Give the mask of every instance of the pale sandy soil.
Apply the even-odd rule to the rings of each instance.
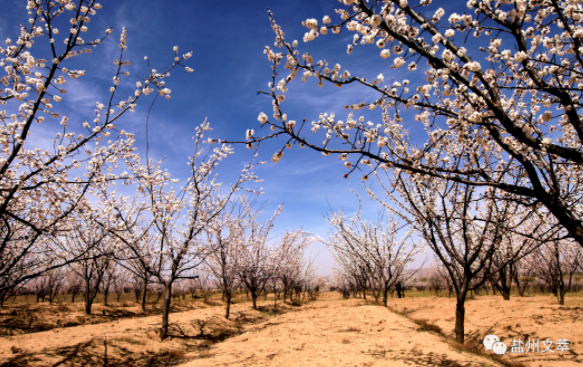
[[[58,328],[48,331],[0,337],[0,367],[17,366],[230,366],[358,366],[448,366],[452,367],[489,366],[501,366],[493,360],[458,350],[450,339],[424,330],[407,317],[427,319],[440,326],[448,336],[453,332],[454,299],[429,297],[421,298],[390,299],[390,304],[395,310],[406,313],[406,317],[360,299],[342,300],[337,293],[322,293],[319,300],[297,307],[287,305],[274,310],[270,302],[261,301],[262,311],[253,311],[248,301],[233,305],[233,318],[228,321],[223,318],[224,307],[219,304],[215,306],[200,303],[184,307],[181,312],[171,314],[172,337],[160,343],[157,333],[161,320],[161,316],[126,317],[115,321],[96,324]],[[581,361],[574,357],[581,351],[580,342],[583,337],[583,328],[579,319],[580,309],[575,306],[560,307],[549,297],[514,299],[504,303],[500,297],[479,297],[467,303],[467,332],[473,337],[481,339],[488,333],[494,333],[510,346],[511,338],[527,334],[542,338],[567,338],[571,340],[572,353],[566,352],[564,357],[546,355],[519,359],[525,361],[528,366],[573,366]],[[63,318],[68,318],[63,308]]]
[[[161,304],[149,304],[144,313],[134,302],[111,303],[106,307],[101,304],[93,304],[92,315],[85,315],[83,302],[48,305],[47,303],[29,304],[11,304],[0,310],[0,336],[10,336],[35,332],[51,330],[55,328],[59,328],[91,324],[96,324],[114,321],[121,318],[140,317],[161,314]],[[188,302],[179,301],[172,304],[172,312],[181,312],[196,308],[206,307],[202,299]]]
[[[279,316],[267,324],[258,325],[247,332],[211,347],[206,358],[193,360],[183,367],[216,366],[367,366],[449,366],[453,367],[472,366],[498,366],[498,364],[482,357],[457,351],[441,337],[428,332],[421,331],[415,323],[382,307],[368,304],[362,300],[328,301],[319,301],[311,304],[298,313],[289,313]]]
[[[49,331],[38,332],[0,338],[0,366],[157,366],[174,365],[192,358],[197,358],[204,354],[210,344],[230,335],[240,332],[245,325],[269,318],[269,314],[252,310],[247,303],[232,305],[233,320],[227,321],[222,317],[224,309],[221,305],[211,306],[199,303],[196,309],[170,314],[172,337],[160,343],[158,332],[161,322],[161,316],[130,317],[110,322],[62,328],[55,328]],[[201,323],[203,327],[203,335],[199,335]]]
[[[583,358],[583,325],[581,301],[577,298],[567,298],[565,307],[558,305],[556,298],[543,296],[529,297],[513,297],[508,301],[504,301],[501,296],[478,296],[466,303],[466,321],[465,326],[466,338],[474,338],[481,344],[485,336],[491,334],[497,335],[508,347],[506,355],[512,360],[522,362],[528,366],[537,367],[558,367],[581,366]],[[455,302],[454,298],[438,297],[414,297],[402,299],[389,299],[389,307],[417,319],[425,319],[441,327],[445,334],[454,337]],[[529,338],[534,339],[555,341],[559,339],[570,339],[570,351],[566,351],[562,354],[556,350],[556,343],[551,346],[555,353],[540,354],[543,348],[542,342],[538,353],[511,353],[511,344],[514,339],[526,342]]]

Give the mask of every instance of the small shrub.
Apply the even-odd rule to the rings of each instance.
[[[199,358],[203,359],[208,358],[210,358],[214,356],[215,354],[208,351],[206,351],[202,352],[199,356]]]
[[[347,328],[346,331],[347,332],[360,332],[361,330],[361,329],[354,327],[349,327],[351,328]]]
[[[342,344],[350,344],[351,342],[351,340],[347,338],[343,338],[342,340]]]
[[[290,299],[290,304],[294,306],[299,307],[303,305],[303,302],[301,300],[297,299],[292,299],[291,301]]]
[[[70,312],[71,310],[68,306],[64,305],[60,304],[62,305],[58,305],[57,310],[60,312]]]
[[[17,354],[22,353],[22,349],[19,348],[15,346],[13,346],[11,347],[11,351],[13,354]]]
[[[443,335],[443,332],[441,328],[437,325],[430,323],[428,320],[424,319],[413,319],[413,320],[417,325],[421,326],[422,329],[426,331],[434,332],[438,334]]]

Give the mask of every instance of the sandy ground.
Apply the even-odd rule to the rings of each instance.
[[[568,298],[565,306],[558,305],[556,298],[540,296],[532,297],[513,297],[508,301],[504,301],[501,296],[480,296],[466,302],[466,321],[465,326],[466,338],[473,338],[481,344],[485,336],[493,334],[499,337],[508,347],[507,355],[511,360],[523,362],[526,366],[539,367],[558,367],[581,366],[583,358],[583,325],[581,301],[577,298]],[[441,327],[446,335],[454,337],[455,299],[440,297],[413,297],[402,299],[389,299],[389,307],[410,317],[418,319],[424,319]],[[529,339],[539,340],[539,353],[511,353],[512,340],[519,340],[525,344]],[[569,351],[560,352],[556,350],[557,339],[569,339]],[[544,349],[541,341],[548,339],[555,342],[550,346],[554,352],[540,353]]]
[[[172,337],[160,343],[157,332],[162,318],[158,315],[137,317],[132,314],[107,323],[102,314],[101,323],[57,328],[50,330],[0,337],[0,367],[17,366],[230,366],[422,366],[501,366],[489,358],[457,350],[451,339],[425,330],[409,318],[425,319],[441,327],[446,335],[453,334],[454,299],[434,297],[391,299],[390,306],[402,315],[360,299],[342,300],[337,293],[322,293],[319,300],[296,307],[288,305],[274,309],[270,302],[261,301],[262,311],[252,310],[248,301],[233,305],[231,321],[223,318],[224,306],[198,303],[187,306],[170,315]],[[550,297],[515,298],[505,302],[500,297],[484,296],[467,302],[467,338],[481,341],[486,334],[497,334],[509,347],[513,338],[522,337],[523,342],[530,337],[571,340],[570,351],[560,354],[506,354],[511,358],[533,367],[575,366],[581,363],[580,353],[583,330],[580,307],[572,304],[562,308]],[[63,319],[68,317],[63,308]]]
[[[7,305],[4,309],[0,309],[0,336],[10,336],[50,330],[58,328],[110,322],[119,319],[157,315],[161,313],[161,304],[149,305],[144,313],[134,302],[110,303],[109,307],[101,304],[93,304],[92,315],[85,315],[83,302],[76,303],[56,303],[51,306],[47,303]],[[172,312],[176,313],[198,308],[206,307],[202,299],[189,302],[177,301],[172,304]]]
[[[419,326],[407,319],[379,306],[367,304],[360,299],[336,302],[317,302],[305,307],[300,313],[289,313],[278,317],[269,323],[260,325],[244,334],[237,336],[210,348],[207,358],[194,360],[185,364],[184,367],[214,366],[394,366],[497,366],[499,365],[482,357],[459,352],[437,335],[419,330]]]
[[[47,331],[24,334],[0,338],[0,366],[157,366],[174,365],[203,355],[210,345],[234,334],[244,331],[243,326],[261,321],[269,317],[269,313],[252,310],[246,303],[232,306],[233,318],[229,322],[222,317],[224,308],[218,304],[214,306],[199,303],[190,306],[191,310],[170,314],[171,337],[160,343],[158,332],[161,322],[161,316],[150,316],[122,318],[112,322],[57,328]]]

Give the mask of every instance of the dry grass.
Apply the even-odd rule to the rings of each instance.
[[[290,300],[289,304],[297,307],[301,307],[304,303],[304,302],[298,299],[294,299]]]
[[[421,326],[422,330],[423,330],[436,333],[443,336],[443,330],[439,326],[432,323],[425,319],[417,319],[413,318],[410,320],[414,321],[417,325]]]
[[[143,344],[143,342],[139,340],[138,340],[134,337],[125,336],[121,336],[114,339],[112,340],[115,341],[130,344],[135,345],[139,345]]]
[[[347,332],[361,332],[361,329],[356,327],[350,327],[345,330]]]

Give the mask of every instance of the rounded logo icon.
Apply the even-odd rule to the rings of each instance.
[[[498,341],[493,344],[492,347],[493,352],[497,354],[498,355],[504,355],[507,349],[507,347],[505,343]]]
[[[495,343],[500,341],[500,339],[495,335],[489,335],[485,337],[483,341],[483,344],[486,350],[492,350],[492,345]]]

